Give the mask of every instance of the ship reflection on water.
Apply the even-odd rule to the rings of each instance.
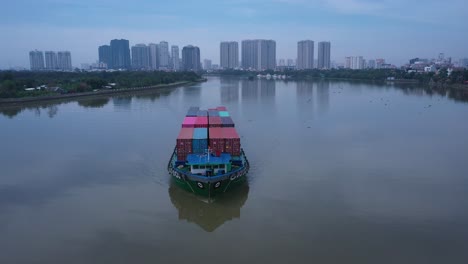
[[[222,195],[210,199],[198,196],[195,195],[184,190],[172,183],[171,183],[168,191],[171,201],[175,208],[177,208],[179,214],[178,216],[179,220],[185,220],[196,224],[206,231],[208,232],[212,232],[229,220],[240,218],[240,210],[248,199],[249,187],[247,183],[240,186]]]

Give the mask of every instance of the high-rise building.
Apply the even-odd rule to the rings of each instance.
[[[287,66],[290,67],[295,67],[296,65],[295,60],[293,59],[287,59]]]
[[[115,39],[110,41],[110,43],[112,59],[112,68],[115,69],[130,69],[131,67],[129,41],[124,39]]]
[[[359,70],[360,69],[364,69],[364,67],[365,61],[362,56],[357,56],[355,57],[351,57],[351,69]]]
[[[171,48],[171,54],[172,68],[175,72],[176,71],[180,70],[180,64],[179,47],[175,45],[172,45]]]
[[[220,64],[221,68],[227,69],[231,69],[238,68],[239,64],[239,53],[238,42],[232,41],[228,42],[221,42],[220,45]]]
[[[134,69],[141,70],[145,70],[150,69],[150,54],[148,46],[144,44],[135,44],[137,45],[131,47],[132,57],[132,68]]]
[[[286,66],[286,64],[285,59],[279,59],[278,65],[281,66]]]
[[[112,65],[112,59],[111,46],[107,45],[101,45],[103,46],[99,46],[98,50],[99,60],[100,63],[104,63],[106,64],[108,68],[113,68]]]
[[[310,40],[302,40],[304,41],[299,41],[297,45],[297,69],[313,69],[314,67],[314,41]]]
[[[272,40],[242,40],[242,68],[247,69],[265,70],[268,69],[275,69],[276,65],[276,42]]]
[[[345,63],[344,68],[349,69],[351,69],[352,61],[352,57],[345,57]]]
[[[48,70],[57,70],[58,68],[58,63],[57,56],[56,52],[52,51],[45,51],[45,69]]]
[[[200,51],[198,47],[190,45],[183,47],[182,52],[182,66],[185,71],[198,71],[201,69],[200,56]]]
[[[169,51],[169,47],[168,42],[164,41],[161,41],[159,44],[159,68],[162,69],[169,69],[169,58],[170,60]]]
[[[331,43],[329,42],[319,42],[318,45],[318,61],[317,68],[322,69],[330,69],[331,67],[331,63],[330,65],[331,59],[330,55],[331,51]]]
[[[68,51],[60,51],[58,52],[57,53],[57,63],[58,69],[65,71],[71,71],[72,69],[71,53]]]
[[[151,43],[148,45],[149,53],[149,65],[152,70],[158,70],[159,68],[159,45],[157,44]]]
[[[44,68],[44,56],[42,51],[34,50],[36,51],[30,51],[29,54],[30,63],[30,67],[32,71],[43,70]]]
[[[367,68],[371,69],[375,69],[376,68],[376,64],[375,60],[369,60],[367,66]]]
[[[205,70],[211,70],[212,68],[212,61],[208,59],[204,59],[203,64],[204,71]]]

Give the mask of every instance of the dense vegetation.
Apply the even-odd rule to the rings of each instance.
[[[242,75],[247,76],[251,76],[259,74],[277,74],[286,75],[293,79],[313,79],[318,78],[341,79],[353,79],[379,81],[383,81],[390,77],[400,80],[414,80],[423,83],[448,84],[462,84],[468,80],[468,70],[458,71],[453,71],[449,76],[447,69],[442,69],[437,73],[422,73],[410,72],[399,69],[372,69],[360,70],[342,69],[322,70],[315,69],[311,70],[287,70],[279,72],[270,70],[261,72],[256,72],[236,70],[227,70],[216,72],[222,75],[229,75],[238,76]]]
[[[21,72],[4,71],[0,73],[0,98],[15,98],[20,97],[53,94],[57,93],[49,89],[45,89],[30,91],[25,91],[25,88],[35,88],[45,84],[48,87],[61,87],[60,93],[75,93],[91,91],[102,88],[110,83],[116,83],[115,88],[124,88],[148,86],[173,83],[181,81],[196,81],[201,77],[193,72],[162,72],[158,71],[148,72],[139,71],[113,72],[31,72],[27,71]]]

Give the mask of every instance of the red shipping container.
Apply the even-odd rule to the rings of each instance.
[[[225,141],[222,128],[209,128],[209,144],[214,154],[219,154],[223,152],[225,152]]]
[[[224,127],[223,130],[223,136],[225,139],[225,152],[226,152],[234,156],[239,156],[240,154],[240,147],[241,149],[240,142],[240,138],[236,130],[236,128],[230,127]]]
[[[227,108],[223,106],[218,106],[216,109],[216,110],[221,111],[227,111]]]
[[[192,151],[192,140],[193,136],[194,128],[181,128],[181,129],[176,141],[177,156],[179,161],[185,160],[187,155],[191,153]]]
[[[208,118],[209,124],[210,129],[212,127],[222,127],[223,125],[221,117],[217,116],[212,116]]]
[[[208,128],[208,117],[206,116],[199,116],[198,118],[197,116],[194,127],[197,128]]]

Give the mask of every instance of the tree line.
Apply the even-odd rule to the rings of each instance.
[[[29,96],[34,96],[52,94],[57,93],[46,88],[30,91],[24,90],[27,88],[35,88],[44,85],[48,87],[60,87],[60,93],[76,93],[92,91],[101,89],[111,83],[115,83],[115,88],[125,88],[149,86],[164,84],[169,84],[181,81],[198,81],[201,77],[193,72],[173,72],[151,71],[130,71],[102,72],[41,72],[19,71],[0,71],[0,98],[15,98]]]
[[[317,69],[311,69],[307,70],[292,70],[276,71],[272,70],[260,71],[224,70],[216,72],[216,74],[234,76],[253,76],[259,74],[276,74],[285,75],[292,79],[301,80],[321,78],[336,79],[353,79],[377,81],[385,81],[388,77],[392,77],[398,80],[414,80],[424,84],[428,83],[445,84],[449,85],[458,84],[463,84],[468,81],[468,70],[455,70],[448,74],[448,69],[440,69],[437,74],[433,72],[425,73],[420,73],[399,69],[366,69],[362,70],[342,69],[321,70]]]

